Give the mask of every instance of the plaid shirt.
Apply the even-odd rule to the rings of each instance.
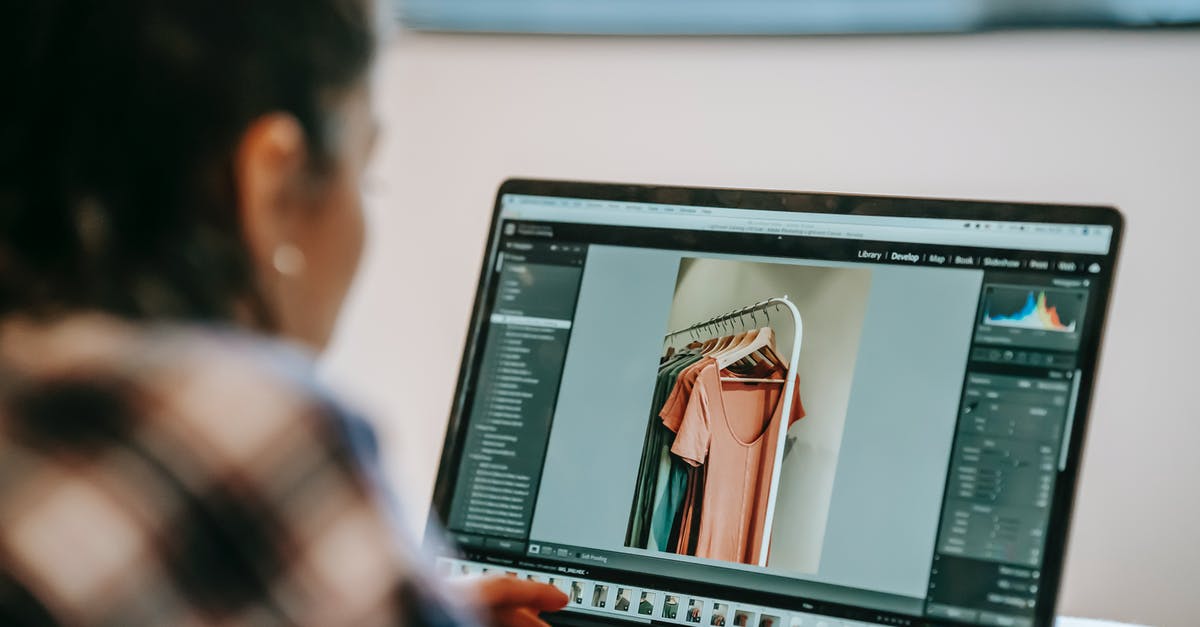
[[[412,544],[400,543],[371,465],[359,444],[372,442],[369,430],[322,393],[312,380],[311,361],[296,351],[230,331],[139,326],[99,316],[81,316],[51,325],[10,322],[0,326],[0,625],[448,625],[460,622],[440,590],[423,576],[424,566]]]

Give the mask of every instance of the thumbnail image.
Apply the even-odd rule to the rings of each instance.
[[[686,622],[693,623],[700,623],[702,618],[703,608],[703,600],[693,598],[689,600],[688,610],[685,618]]]
[[[714,603],[713,610],[709,624],[713,627],[725,627],[726,623],[726,619],[729,607],[728,604],[722,603]]]
[[[614,603],[614,610],[623,612],[628,611],[631,605],[632,599],[631,600],[632,592],[629,588],[619,588],[617,592],[617,597]]]
[[[607,600],[609,589],[607,585],[596,584],[593,591],[592,603],[592,607],[603,608],[607,606]]]
[[[651,615],[653,611],[656,593],[645,591],[641,593],[637,613],[640,615]]]
[[[632,548],[809,573],[817,571],[873,271],[869,268],[750,262],[686,257],[680,262],[673,298],[651,398],[638,472],[631,488],[632,501],[624,545]],[[793,353],[798,325],[803,331],[798,354]],[[730,425],[729,429],[707,429],[712,424]]]
[[[679,607],[679,598],[675,595],[666,595],[661,616],[665,618],[673,620],[677,618]]]
[[[765,615],[765,614],[760,617],[759,627],[780,627],[780,618],[777,616]]]
[[[579,581],[572,581],[569,594],[568,595],[572,603],[579,605],[583,605],[583,584]]]
[[[735,611],[734,620],[734,627],[753,627],[752,623],[753,621],[753,612],[742,610]]]

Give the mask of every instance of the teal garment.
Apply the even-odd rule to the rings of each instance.
[[[641,464],[638,468],[637,489],[634,504],[634,512],[631,517],[631,547],[647,548],[650,530],[650,516],[655,496],[655,484],[658,473],[659,450],[662,446],[662,433],[655,425],[653,418],[667,398],[662,392],[662,378],[678,359],[672,359],[662,365],[655,379],[653,399],[650,403],[650,415],[646,424],[646,440],[643,445]]]
[[[657,486],[656,493],[660,495],[651,517],[650,528],[657,547],[661,550],[675,552],[671,542],[672,530],[679,511],[683,504],[688,486],[687,464],[669,451],[674,442],[676,434],[662,424],[659,418],[656,426],[661,430],[663,441],[660,454],[668,459],[670,468],[667,477]],[[699,361],[700,355],[684,364],[672,369],[669,375],[672,388],[683,370]]]
[[[657,545],[660,549],[675,552],[674,548],[662,548],[671,546],[670,540],[676,519],[684,501],[688,487],[688,476],[686,464],[676,456],[670,455],[670,473],[662,492],[662,497],[654,511],[651,522],[651,532]],[[670,437],[672,444],[675,436],[671,432]]]
[[[645,445],[640,459],[631,508],[630,520],[625,541],[626,546],[644,547],[647,533],[647,522],[643,513],[645,509],[643,502],[646,497],[647,492],[653,489],[652,481],[649,468],[651,463],[651,452],[656,444],[657,433],[653,429],[653,423],[648,421],[644,439]],[[657,404],[659,382],[656,381],[651,404],[651,411]]]
[[[670,433],[662,425],[658,415],[670,393],[675,379],[671,375],[679,365],[696,361],[698,357],[689,353],[681,353],[671,357],[660,366],[653,393],[642,454],[635,486],[629,525],[627,531],[625,544],[632,547],[647,548],[650,540],[651,520],[658,492],[658,481],[660,457],[664,442],[664,432]]]

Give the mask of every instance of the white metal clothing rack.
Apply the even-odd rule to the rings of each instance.
[[[789,311],[793,320],[795,332],[788,363],[788,370],[783,392],[783,405],[776,447],[762,541],[758,558],[758,566],[766,566],[768,557],[776,503],[779,486],[787,430],[797,383],[797,367],[802,344],[803,328],[802,316],[793,302],[786,296],[774,297],[668,334],[664,337],[667,342],[680,335],[689,335],[697,340],[714,332],[722,333],[734,327],[732,321],[741,320],[760,311],[766,312],[775,307],[781,307]]]

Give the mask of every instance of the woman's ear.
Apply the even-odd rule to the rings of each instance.
[[[235,152],[234,173],[239,215],[243,235],[257,268],[261,269],[270,265],[278,247],[288,244],[289,224],[302,203],[301,192],[308,156],[304,130],[294,116],[284,113],[270,113],[254,120],[242,134]]]

